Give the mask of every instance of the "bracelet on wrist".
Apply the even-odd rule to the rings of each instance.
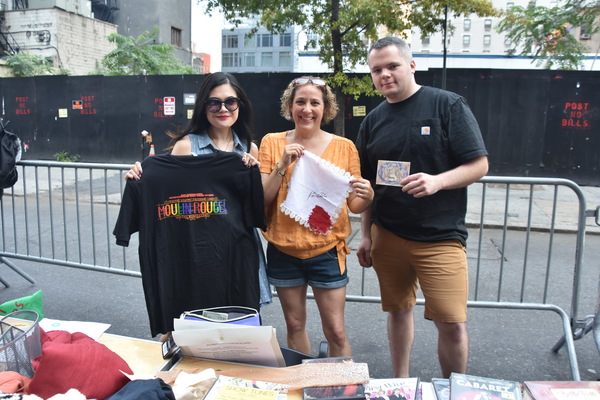
[[[282,173],[281,170],[279,168],[279,163],[277,162],[275,166],[275,171],[282,177],[284,177],[286,172],[285,169]]]

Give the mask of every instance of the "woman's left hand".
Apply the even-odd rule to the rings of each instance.
[[[248,153],[243,153],[242,158],[243,163],[248,167],[259,166],[260,168],[260,163],[255,157]]]
[[[370,181],[362,178],[357,178],[353,180],[352,179],[351,183],[353,190],[357,197],[365,199],[372,201],[374,196],[374,191],[371,185]]]

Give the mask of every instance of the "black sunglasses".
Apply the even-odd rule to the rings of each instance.
[[[230,97],[223,101],[216,98],[209,98],[205,103],[206,108],[209,112],[214,113],[218,113],[221,109],[223,104],[228,111],[233,112],[239,108],[240,99],[236,97]]]

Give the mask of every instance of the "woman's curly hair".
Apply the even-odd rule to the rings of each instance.
[[[312,79],[321,79],[314,77],[308,76],[308,82],[304,84],[298,84],[295,79],[288,84],[281,97],[281,115],[290,122],[292,119],[291,111],[296,91],[299,87],[311,84],[318,88],[323,92],[324,110],[322,121],[322,126],[332,121],[338,113],[339,109],[334,92],[328,85],[316,85],[312,83]]]

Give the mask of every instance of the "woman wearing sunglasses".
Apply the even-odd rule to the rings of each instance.
[[[242,155],[242,161],[249,167],[257,165],[258,148],[252,141],[251,127],[253,115],[253,111],[247,95],[233,75],[221,72],[207,75],[197,94],[192,117],[186,129],[167,133],[171,138],[169,145],[172,155],[197,155],[208,154],[218,151],[235,152]],[[142,173],[141,162],[136,162],[125,176],[125,179],[139,179]]]
[[[169,146],[172,155],[180,156],[199,155],[206,155],[220,151],[237,153],[241,155],[241,160],[248,168],[257,165],[258,147],[252,140],[252,128],[253,110],[247,94],[233,75],[221,72],[216,72],[206,76],[197,94],[192,117],[189,123],[185,129],[167,133],[171,138]],[[255,238],[259,244],[259,261],[260,305],[269,304],[272,300],[271,289],[267,281],[265,269],[265,257],[259,235],[255,230]],[[140,162],[136,162],[126,174],[125,179],[141,179],[143,170]],[[230,306],[236,306],[242,304],[223,304]]]
[[[374,193],[368,180],[361,178],[358,153],[352,141],[324,131],[321,126],[332,121],[338,111],[334,93],[323,79],[312,77],[295,78],[287,87],[281,98],[281,115],[294,123],[294,128],[288,131],[268,134],[263,137],[259,151],[259,157],[265,200],[267,227],[264,235],[268,242],[267,255],[267,273],[271,284],[276,287],[286,322],[288,347],[310,354],[310,343],[306,329],[307,312],[306,308],[307,288],[311,285],[320,314],[324,333],[329,344],[330,356],[351,356],[351,348],[346,334],[344,312],[348,277],[345,265],[345,258],[349,251],[345,240],[351,232],[348,209],[355,213],[362,213],[371,203]],[[336,221],[327,234],[316,234],[281,211],[280,207],[288,195],[288,183],[298,159],[303,156],[305,150],[332,163],[356,177],[351,181],[352,189]]]

